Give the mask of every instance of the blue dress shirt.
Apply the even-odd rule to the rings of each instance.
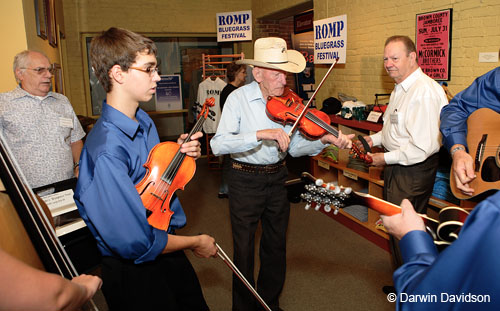
[[[393,276],[397,293],[398,300],[396,310],[500,310],[500,203],[500,192],[497,192],[476,206],[465,222],[458,239],[438,255],[437,251],[429,235],[423,231],[411,231],[401,239],[400,246],[405,264],[395,271]]]
[[[169,205],[174,214],[167,232],[153,228],[147,221],[145,208],[135,187],[145,175],[147,170],[143,166],[146,162],[150,151],[159,141],[158,133],[151,118],[143,110],[138,109],[136,116],[137,122],[131,119],[119,111],[104,103],[101,117],[97,122],[88,136],[80,157],[80,169],[78,181],[74,196],[79,212],[97,241],[97,245],[103,256],[111,256],[125,259],[140,263],[153,260],[162,252],[168,242],[168,232],[173,233],[174,229],[182,227],[186,224],[186,217],[177,198]]]
[[[267,140],[258,141],[256,135],[257,130],[273,129],[282,128],[287,134],[292,126],[290,125],[283,126],[282,124],[272,121],[266,114],[266,106],[267,100],[264,99],[258,83],[254,81],[233,91],[227,98],[225,103],[220,122],[218,126],[216,135],[212,138],[210,144],[215,155],[230,154],[233,159],[246,163],[257,164],[273,164],[283,160],[286,156],[286,152],[280,152],[278,142]],[[306,155],[315,155],[322,151],[327,145],[324,144],[319,140],[310,141],[297,131],[293,135],[289,146],[288,151],[292,156],[296,157]]]
[[[467,126],[466,119],[476,110],[482,108],[489,108],[500,114],[500,67],[498,67],[479,77],[467,88],[458,94],[451,100],[449,105],[445,106],[442,110],[440,115],[441,121],[440,129],[443,136],[443,143],[448,151],[454,144],[461,144],[467,147],[466,139],[467,131]]]

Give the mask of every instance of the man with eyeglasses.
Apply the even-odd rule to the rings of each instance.
[[[103,293],[111,310],[208,310],[198,278],[184,250],[191,250],[196,257],[208,258],[216,255],[215,239],[205,234],[187,236],[176,234],[176,230],[186,225],[187,220],[180,202],[177,198],[171,200],[169,207],[173,214],[165,231],[152,227],[147,221],[147,211],[135,186],[139,183],[148,172],[144,166],[152,149],[160,142],[158,133],[153,121],[146,112],[139,108],[139,102],[148,102],[154,95],[160,78],[157,68],[157,48],[152,40],[129,30],[112,27],[93,38],[89,48],[92,68],[107,94],[100,117],[87,137],[81,156],[81,169],[74,197],[80,213],[96,240],[102,256]],[[184,142],[189,134],[182,134],[177,141],[180,152],[195,159],[202,155],[199,140],[203,133],[197,132],[191,136],[192,140]],[[156,174],[156,167],[150,174]]]
[[[36,188],[78,176],[78,163],[83,144],[82,139],[85,134],[67,97],[51,91],[51,80],[54,69],[45,55],[39,52],[25,50],[15,55],[13,68],[16,80],[19,84],[14,90],[0,94],[0,129],[29,183],[32,188]]]

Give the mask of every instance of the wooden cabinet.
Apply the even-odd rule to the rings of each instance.
[[[326,182],[335,182],[339,185],[345,187],[350,187],[355,191],[367,192],[372,195],[378,197],[382,197],[383,186],[384,182],[380,178],[381,168],[370,167],[368,172],[363,172],[347,167],[347,162],[341,159],[345,156],[339,155],[339,162],[337,163],[331,161],[319,155],[311,158],[311,174],[316,177],[322,179]],[[355,223],[348,227],[352,227],[358,225],[370,231],[364,233],[354,230],[368,238],[366,235],[371,233],[377,235],[376,239],[382,238],[388,240],[388,234],[377,228],[376,223],[380,217],[378,213],[368,208],[368,218],[366,222],[362,221],[341,209],[337,215],[328,215],[335,219],[338,216],[345,217],[344,221],[350,221]],[[382,240],[378,242],[385,244]],[[340,219],[336,219],[342,222],[344,222]]]

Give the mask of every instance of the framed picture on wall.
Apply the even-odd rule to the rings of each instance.
[[[452,8],[443,10],[420,14],[416,14],[416,46],[418,63],[424,73],[435,80],[446,81],[450,81],[451,55],[451,42],[452,20]]]
[[[54,47],[57,47],[56,17],[55,14],[55,0],[45,0],[47,16],[47,33],[48,33],[47,37],[50,45]]]
[[[36,23],[36,27],[37,35],[43,39],[47,39],[47,15],[46,4],[46,0],[34,0],[35,12]]]
[[[64,95],[63,78],[61,65],[57,63],[52,64],[54,65],[55,71],[53,75],[53,91]]]

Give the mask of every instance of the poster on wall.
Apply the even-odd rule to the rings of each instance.
[[[315,88],[314,63],[314,35],[312,31],[307,32],[303,32],[298,34],[292,34],[292,45],[293,49],[298,51],[303,54],[306,60],[306,66],[304,70],[296,75],[297,89],[298,94],[302,99],[307,100],[311,97],[314,92]]]
[[[252,40],[252,11],[241,11],[237,12],[216,13],[217,33],[217,42],[240,41],[245,41]]]
[[[314,64],[331,64],[337,58],[337,63],[344,64],[346,63],[347,28],[347,15],[343,15],[320,20],[314,22]]]
[[[182,103],[181,80],[181,76],[177,74],[172,75],[161,75],[161,80],[157,83],[156,94],[156,110],[161,111],[180,110],[183,108]]]
[[[452,17],[452,8],[444,10],[420,14],[416,14],[416,44],[418,63],[424,73],[436,80],[450,80],[451,39]]]
[[[295,75],[296,79],[296,89],[298,94],[302,99],[307,100],[311,97],[315,90],[314,61],[314,36],[313,29],[314,13],[313,10],[300,14],[294,16],[294,32],[292,35],[292,48],[300,52],[306,60],[306,68],[301,72]]]

